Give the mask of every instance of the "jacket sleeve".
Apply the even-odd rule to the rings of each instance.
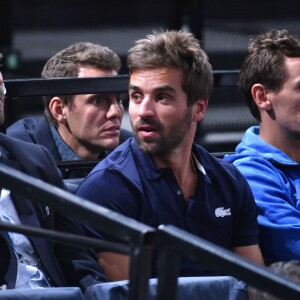
[[[275,261],[283,260],[300,259],[300,222],[299,199],[300,195],[295,195],[295,190],[292,183],[280,170],[265,159],[254,158],[246,158],[235,161],[235,164],[246,178],[252,190],[259,212],[258,220],[259,224],[259,238],[261,249],[267,264],[271,263]]]
[[[102,269],[101,269],[97,259],[93,250],[86,247],[76,247],[76,245],[70,245],[59,243],[54,243],[54,251],[66,280],[68,285],[73,286],[79,286],[84,291],[88,287],[94,284],[99,283],[106,282],[107,280]],[[47,149],[42,146],[39,146],[44,154],[44,167],[47,166],[46,171],[48,178],[48,182],[60,188],[65,188],[61,175],[55,163],[53,158]],[[54,229],[60,231],[85,236],[86,234],[80,224],[76,223],[69,218],[67,214],[63,215],[56,212],[54,219]]]
[[[13,137],[20,140],[32,143],[36,143],[34,132],[35,132],[35,128],[39,120],[39,118],[26,118],[17,121],[11,125],[7,128],[6,132],[8,136]]]

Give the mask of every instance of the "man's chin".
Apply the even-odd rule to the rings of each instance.
[[[158,142],[151,139],[146,139],[140,140],[141,139],[137,140],[137,144],[140,149],[144,152],[148,154],[153,154],[157,153],[159,147],[158,146]]]

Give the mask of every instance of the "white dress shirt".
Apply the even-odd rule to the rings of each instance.
[[[12,232],[8,232],[11,242],[11,246],[13,247],[18,264],[17,276],[16,281],[15,288],[37,288],[50,287],[49,283],[41,270],[38,266],[38,260],[35,254],[34,248],[32,246],[29,239],[25,235],[17,233]],[[3,222],[9,222],[12,224],[21,224],[20,220],[10,196],[10,191],[2,188],[0,199],[0,220]]]

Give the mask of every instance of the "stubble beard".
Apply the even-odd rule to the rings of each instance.
[[[163,125],[159,124],[156,125],[160,134],[158,138],[139,138],[136,128],[132,125],[134,136],[136,140],[138,146],[143,152],[152,156],[162,155],[169,153],[178,147],[182,142],[187,134],[187,133],[191,126],[192,120],[192,110],[188,108],[188,110],[181,120],[180,120],[170,128],[166,129]],[[151,123],[144,119],[143,123]]]

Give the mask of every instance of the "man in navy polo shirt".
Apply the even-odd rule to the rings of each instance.
[[[135,138],[130,139],[118,147],[91,172],[78,189],[77,195],[154,227],[164,224],[172,224],[225,248],[230,249],[255,263],[264,264],[258,244],[257,211],[251,191],[246,181],[235,167],[228,163],[214,158],[201,147],[193,143],[197,125],[203,118],[207,107],[213,84],[212,70],[206,54],[192,34],[179,31],[168,31],[153,34],[136,42],[135,46],[129,50],[128,67],[130,72],[129,93],[130,97],[129,112]],[[110,253],[98,253],[99,262],[104,267],[107,277],[111,280],[118,280],[128,278],[128,257]],[[183,261],[180,276],[193,276],[217,274],[194,263]],[[91,234],[103,237],[103,234],[87,227]]]

